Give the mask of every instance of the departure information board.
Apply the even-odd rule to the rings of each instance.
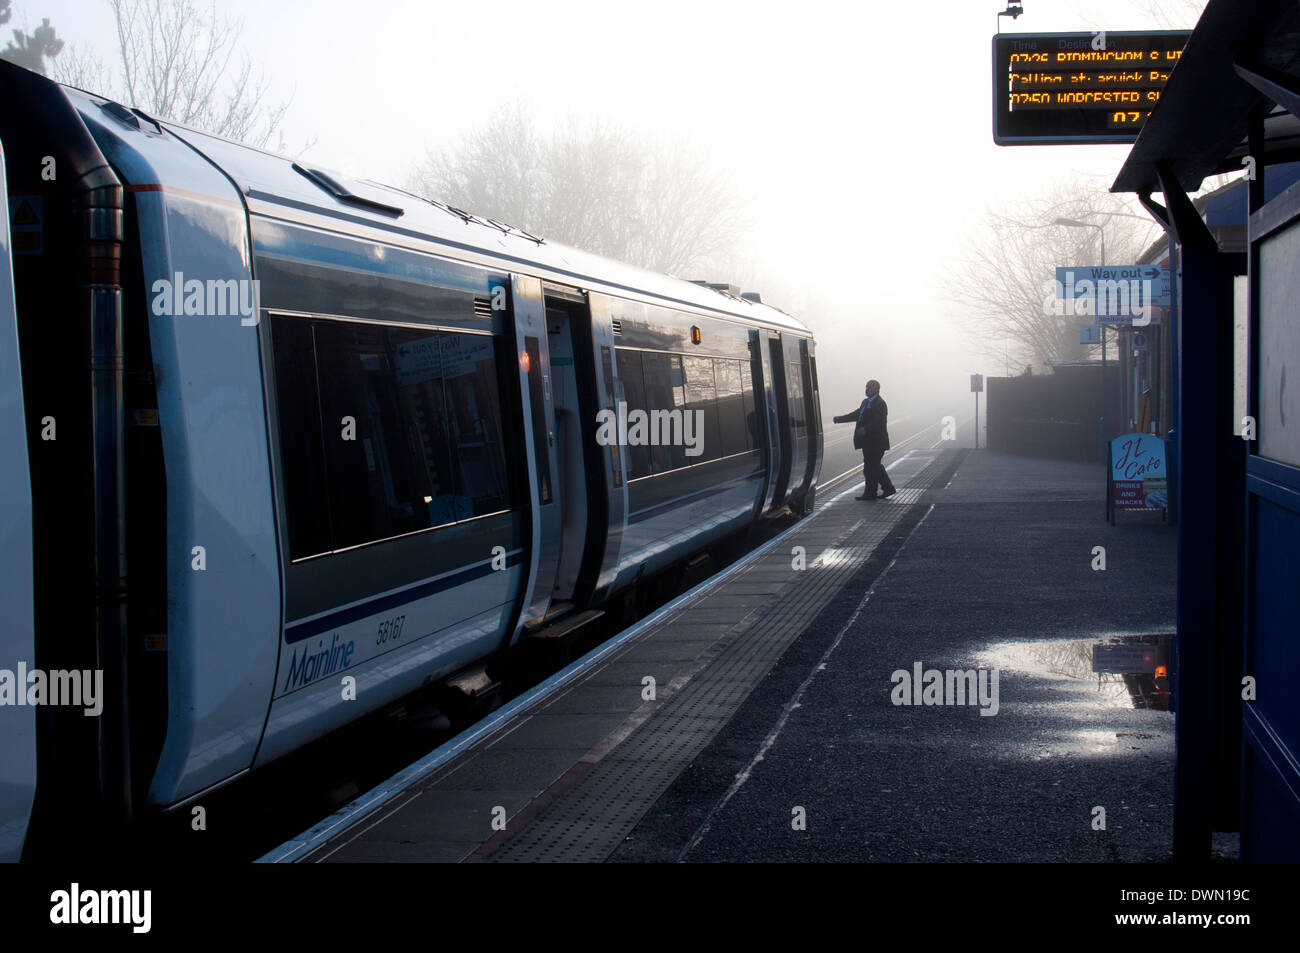
[[[993,39],[993,84],[994,142],[1000,145],[1100,143],[1132,143],[1155,106],[1191,31],[1154,31],[1044,34],[998,34]]]

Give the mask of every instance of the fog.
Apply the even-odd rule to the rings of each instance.
[[[919,4],[661,2],[636,8],[602,2],[435,2],[379,0],[363,5],[334,0],[276,2],[222,0],[220,11],[243,19],[243,52],[264,69],[276,96],[292,98],[282,129],[290,153],[310,143],[305,155],[318,165],[401,185],[429,148],[454,141],[511,98],[525,97],[543,126],[565,116],[610,117],[651,135],[680,137],[701,145],[730,173],[749,204],[753,227],[731,259],[734,273],[686,276],[739,283],[809,324],[815,330],[825,415],[855,408],[867,377],[879,378],[893,418],[970,414],[969,374],[999,375],[1016,360],[990,361],[945,273],[988,209],[1078,175],[1109,184],[1128,150],[1121,146],[996,148],[991,139],[990,40],[999,22],[1007,32],[1191,27],[1201,4],[1102,0],[1088,4],[1028,0],[1018,21],[995,17],[1004,4],[952,0]],[[116,34],[108,4],[86,0],[15,0],[14,27],[48,18],[71,46],[108,61]]]

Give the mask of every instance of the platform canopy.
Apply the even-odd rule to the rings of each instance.
[[[1282,103],[1289,109],[1273,108],[1265,118],[1263,155],[1254,157],[1262,165],[1300,159],[1300,121],[1291,113],[1300,112],[1300,8],[1294,0],[1254,0],[1248,4],[1232,0],[1210,0],[1168,81],[1160,101],[1143,128],[1110,191],[1117,192],[1150,193],[1161,191],[1156,166],[1166,162],[1184,191],[1196,191],[1206,176],[1241,170],[1247,153],[1248,111],[1260,104]]]

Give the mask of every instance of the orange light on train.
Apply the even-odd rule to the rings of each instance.
[[[526,351],[521,353],[520,360],[520,366],[524,373],[529,373],[531,369],[531,362],[529,353]]]
[[[702,338],[700,328],[697,326],[692,326],[690,330],[690,337],[692,345],[699,345]]]

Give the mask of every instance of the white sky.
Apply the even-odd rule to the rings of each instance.
[[[1128,151],[1122,146],[995,147],[991,130],[991,38],[1002,2],[970,0],[883,3],[658,1],[633,9],[621,3],[374,0],[220,0],[220,12],[244,20],[244,50],[271,76],[278,97],[294,96],[284,127],[289,147],[316,138],[308,156],[320,165],[400,185],[428,147],[452,142],[510,98],[526,96],[543,117],[604,115],[645,131],[696,140],[730,168],[755,202],[755,248],[786,286],[816,286],[816,293],[845,302],[833,336],[836,349],[853,356],[844,392],[856,400],[865,377],[918,379],[966,399],[969,372],[1002,373],[968,352],[937,276],[985,208],[1084,173],[1108,187]],[[1158,24],[1132,0],[1098,0],[1088,3],[1024,0],[1025,16],[1000,21],[1015,32],[1192,26],[1200,5],[1187,0],[1154,3],[1168,19]],[[115,33],[107,0],[14,0],[14,26],[50,19],[61,37],[110,61]],[[839,393],[822,370],[823,390]]]

